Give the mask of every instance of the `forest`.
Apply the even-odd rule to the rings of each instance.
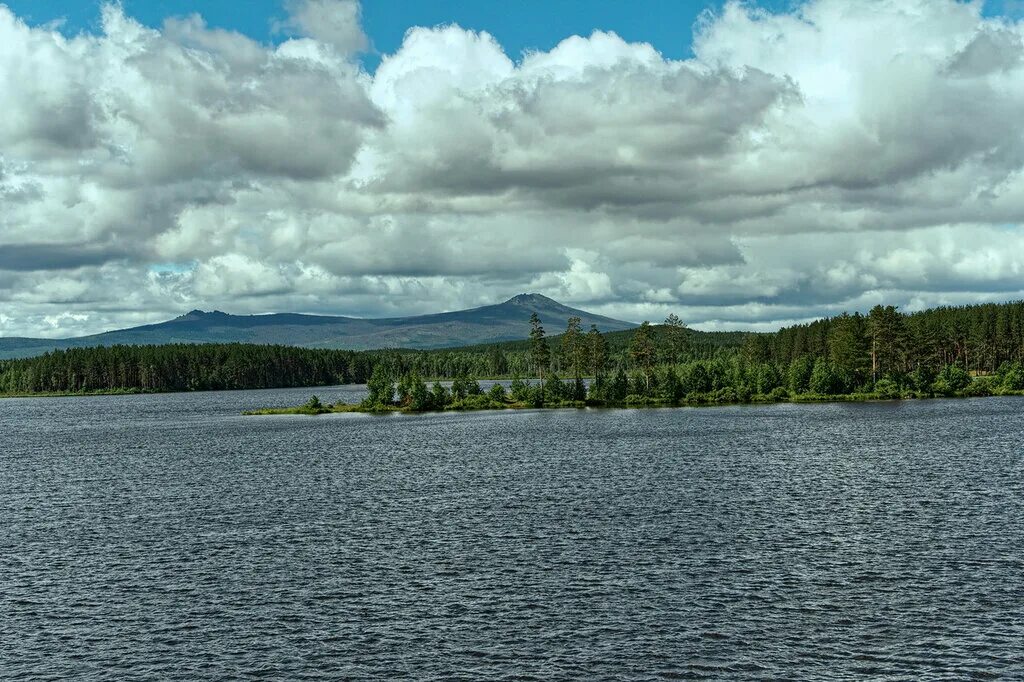
[[[444,379],[457,381],[447,400],[456,401],[475,394],[476,378],[515,378],[508,399],[529,403],[653,404],[714,403],[816,399],[827,396],[850,399],[1006,394],[1024,392],[1024,302],[930,309],[907,314],[891,306],[877,306],[865,314],[846,314],[768,333],[712,333],[690,330],[674,314],[657,326],[646,322],[634,330],[604,334],[597,329],[581,330],[578,318],[571,318],[558,336],[548,336],[538,321],[524,322],[524,341],[433,351],[352,351],[238,344],[118,346],[57,351],[35,358],[0,361],[0,394],[188,391],[313,386],[368,382],[381,387],[379,404],[412,404],[412,385]],[[384,382],[398,383],[397,394],[385,396]]]

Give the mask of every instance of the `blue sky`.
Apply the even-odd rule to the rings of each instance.
[[[651,42],[666,58],[689,57],[692,27],[703,11],[719,9],[726,0],[505,0],[363,0],[363,25],[373,44],[371,53],[362,58],[368,69],[374,70],[381,54],[394,53],[408,27],[456,23],[465,28],[487,31],[496,37],[511,57],[531,49],[548,50],[570,34],[587,35],[596,29],[614,31],[629,41]],[[283,0],[156,0],[122,0],[127,13],[147,25],[158,27],[166,17],[200,13],[210,26],[234,30],[264,42],[278,42],[286,37],[272,29],[276,19],[284,17]],[[3,0],[16,14],[34,26],[62,20],[65,34],[97,30],[101,0]],[[1024,0],[985,0],[986,16],[1008,15],[1018,17],[1024,14]],[[752,3],[773,11],[784,11],[800,4],[799,0],[762,0]]]
[[[548,50],[570,34],[588,35],[596,29],[614,31],[629,41],[650,42],[667,58],[689,57],[691,29],[702,11],[719,9],[724,0],[634,0],[628,1],[575,0],[363,0],[363,24],[376,52],[382,54],[392,53],[398,48],[408,27],[456,23],[465,28],[487,31],[496,37],[513,58],[530,49]],[[210,26],[236,30],[263,42],[276,42],[285,37],[272,31],[274,20],[284,17],[283,0],[152,0],[122,0],[126,12],[147,25],[159,26],[166,17],[200,13]],[[6,4],[23,19],[34,25],[63,20],[65,33],[97,30],[101,0],[4,0]],[[774,10],[783,10],[794,6],[793,0],[764,0],[758,5]],[[366,57],[367,66],[372,69],[378,61],[372,54]]]

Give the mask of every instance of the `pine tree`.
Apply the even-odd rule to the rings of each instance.
[[[664,321],[664,328],[666,343],[666,355],[668,362],[675,364],[681,362],[686,354],[689,344],[688,334],[684,322],[674,313],[670,313]]]
[[[640,368],[643,374],[645,382],[645,392],[650,390],[650,372],[656,360],[656,352],[652,338],[651,327],[649,321],[645,321],[635,330],[630,347],[630,354],[636,366]]]
[[[570,317],[568,321],[566,330],[561,339],[561,352],[566,363],[572,371],[574,379],[580,379],[586,360],[587,351],[581,331],[581,317]]]
[[[587,348],[588,364],[591,375],[596,379],[602,378],[606,374],[608,356],[607,349],[607,345],[603,335],[599,331],[596,326],[592,324],[590,330],[587,335]]]
[[[541,400],[543,400],[544,390],[544,380],[545,374],[550,364],[550,350],[545,336],[545,332],[539,317],[535,311],[531,316],[530,320],[531,330],[529,336],[529,344],[531,360],[537,372],[540,384],[540,390]]]

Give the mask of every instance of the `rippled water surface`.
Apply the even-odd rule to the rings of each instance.
[[[0,678],[219,679],[234,677],[362,679],[850,679],[1023,678],[1024,674],[1024,399],[623,411],[530,411],[412,416],[241,417],[243,408],[302,403],[310,390],[0,401]],[[322,400],[357,399],[361,388],[319,390]]]

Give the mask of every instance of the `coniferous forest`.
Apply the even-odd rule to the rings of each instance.
[[[0,394],[192,391],[313,386],[367,382],[380,388],[380,403],[410,404],[411,387],[430,380],[456,380],[455,397],[474,395],[475,378],[512,378],[516,401],[529,403],[686,404],[814,399],[822,397],[881,398],[1005,394],[1024,391],[1024,302],[940,308],[905,314],[890,306],[876,306],[867,314],[847,314],[769,333],[710,333],[688,330],[675,315],[656,326],[646,322],[635,330],[605,334],[594,328],[583,330],[575,317],[555,336],[549,336],[537,320],[524,324],[524,341],[434,351],[354,351],[239,344],[187,344],[85,348],[57,351],[35,358],[0,361]],[[384,395],[384,382],[398,383],[398,394]],[[451,405],[453,395],[439,405],[422,402],[434,408]]]

